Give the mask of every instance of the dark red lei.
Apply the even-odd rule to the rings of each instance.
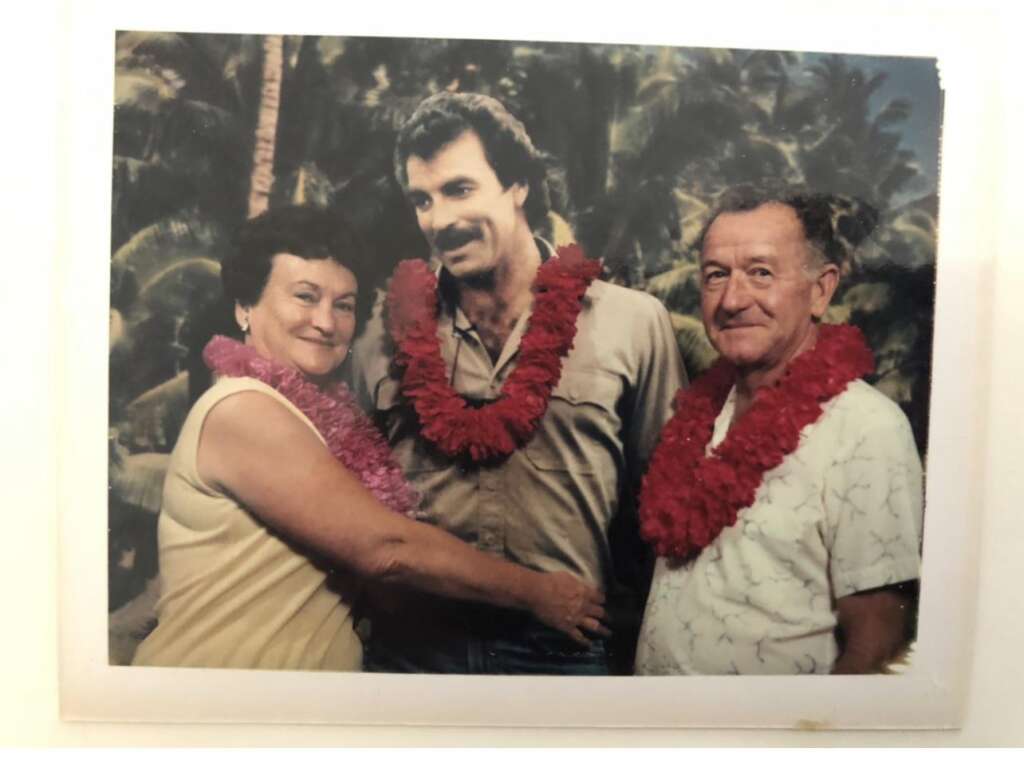
[[[792,361],[782,379],[774,386],[758,390],[753,403],[709,456],[705,454],[716,420],[736,379],[735,367],[721,358],[689,387],[676,395],[674,416],[663,429],[641,488],[639,509],[641,533],[660,555],[684,560],[710,544],[725,527],[735,524],[738,511],[752,504],[765,472],[777,467],[799,445],[801,430],[821,417],[823,404],[843,391],[849,383],[874,370],[874,359],[859,329],[850,325],[820,326],[815,346]]]
[[[558,248],[558,254],[540,266],[533,285],[534,303],[526,332],[521,341],[516,366],[503,385],[499,399],[475,409],[450,386],[439,346],[437,315],[438,308],[437,279],[423,260],[401,261],[392,279],[387,296],[388,330],[396,345],[395,361],[403,370],[401,385],[403,395],[411,402],[419,418],[422,435],[449,457],[467,456],[477,463],[506,457],[530,439],[547,408],[551,392],[560,379],[562,359],[572,347],[583,296],[602,268],[599,261],[586,259],[578,245]]]

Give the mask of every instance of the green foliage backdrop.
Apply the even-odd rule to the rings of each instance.
[[[668,306],[690,374],[701,371],[715,357],[699,323],[695,239],[717,194],[732,184],[778,178],[835,195],[834,224],[848,245],[845,277],[826,319],[857,324],[865,331],[879,361],[873,382],[906,410],[923,452],[927,437],[937,217],[937,174],[940,97],[933,64],[926,61],[782,52],[545,43],[285,36],[271,204],[300,201],[341,206],[370,241],[380,282],[398,259],[427,254],[392,175],[391,156],[396,128],[424,96],[441,89],[484,92],[502,100],[554,160],[551,235],[557,240],[578,239],[591,256],[604,258],[609,278],[654,293]],[[199,329],[193,320],[219,297],[219,263],[230,246],[233,232],[246,217],[263,70],[262,36],[121,32],[116,41],[110,336],[110,566],[111,662],[125,662],[148,622],[156,589],[155,524],[165,461],[188,407],[188,338]],[[878,222],[864,240],[866,217]]]

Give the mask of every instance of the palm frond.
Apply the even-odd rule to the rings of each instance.
[[[147,452],[126,456],[120,466],[111,471],[110,488],[114,495],[126,504],[135,505],[152,514],[158,514],[161,508],[163,484],[170,458],[168,454],[151,452]]]
[[[217,224],[201,219],[196,213],[184,212],[161,220],[137,232],[112,255],[112,268],[130,268],[139,282],[146,282],[170,263],[202,253],[217,250],[225,235]]]
[[[118,109],[134,108],[150,113],[156,113],[168,102],[176,98],[179,93],[167,79],[150,71],[139,69],[120,69],[115,72],[114,105]]]
[[[144,392],[125,407],[118,423],[118,437],[127,443],[133,452],[168,452],[173,446],[188,411],[188,373],[181,372],[172,378]],[[134,466],[124,465],[124,469],[112,475],[112,479],[124,493],[126,501],[150,509],[159,508],[160,494],[157,485],[160,467],[166,466],[166,461],[158,458],[164,454],[157,453],[147,458],[133,460],[131,455],[125,458],[125,462],[134,461]]]
[[[717,353],[707,338],[705,329],[700,319],[689,315],[670,312],[670,318],[688,377],[693,378],[705,371],[714,361],[717,357]]]

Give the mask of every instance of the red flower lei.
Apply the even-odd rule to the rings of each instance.
[[[752,504],[765,472],[774,468],[799,446],[801,431],[821,417],[823,404],[843,391],[849,383],[872,371],[875,361],[859,329],[850,325],[820,326],[815,346],[794,359],[777,385],[759,390],[750,408],[730,428],[724,440],[707,456],[706,451],[718,416],[735,381],[735,367],[721,358],[688,388],[676,395],[674,416],[663,429],[640,491],[639,509],[641,536],[653,545],[658,555],[684,560],[712,542],[723,529],[736,523],[738,511]]]
[[[213,337],[203,351],[204,361],[213,372],[222,376],[255,378],[277,390],[305,414],[324,438],[332,455],[347,468],[357,475],[364,486],[381,502],[396,512],[411,514],[419,504],[421,497],[405,479],[383,437],[370,420],[360,409],[344,382],[335,382],[321,389],[298,371],[263,357],[250,347],[229,338],[219,335]]]
[[[404,369],[401,382],[402,394],[411,401],[420,421],[422,435],[450,457],[467,456],[478,463],[508,456],[531,437],[548,405],[551,392],[561,376],[561,362],[572,346],[584,294],[601,269],[600,261],[587,260],[578,245],[559,248],[558,254],[540,266],[533,285],[534,304],[527,331],[521,341],[516,367],[503,385],[500,397],[480,408],[472,408],[449,384],[437,334],[438,280],[423,260],[402,261],[397,267],[387,294],[388,330],[396,345],[395,363]]]

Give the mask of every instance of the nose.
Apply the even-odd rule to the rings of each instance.
[[[429,235],[448,228],[456,221],[452,206],[442,198],[438,198],[431,203],[429,208],[419,213],[419,223],[423,232]]]
[[[312,311],[311,319],[313,327],[325,336],[332,336],[335,330],[335,323],[333,305],[330,299],[322,299]]]
[[[734,270],[729,275],[724,287],[720,303],[721,308],[730,313],[739,313],[748,307],[751,302],[749,284],[746,280],[745,275],[741,272]]]

